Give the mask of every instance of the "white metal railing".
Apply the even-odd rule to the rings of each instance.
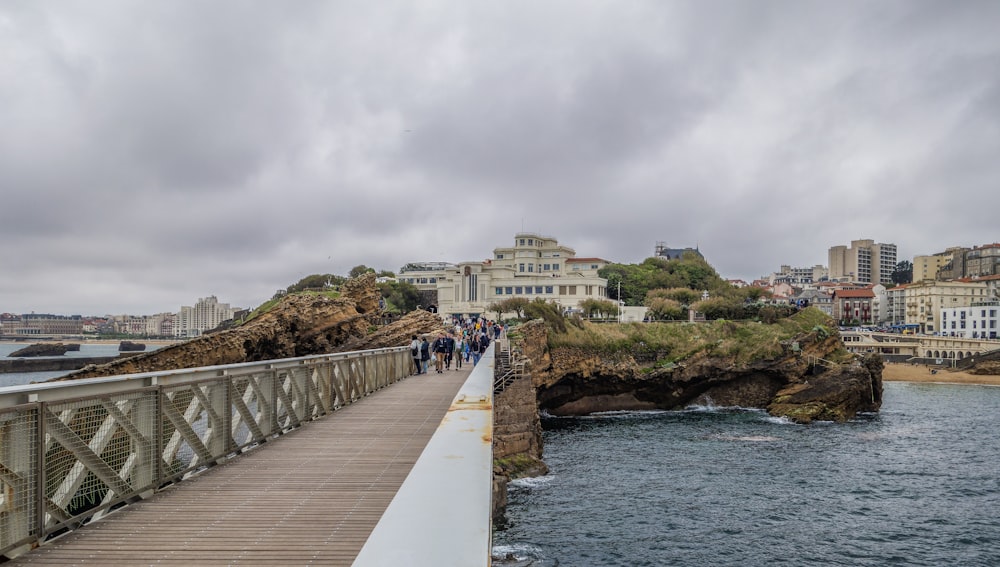
[[[394,566],[487,566],[491,564],[491,533],[494,348],[494,341],[463,385],[438,428],[366,542],[353,564],[357,567]]]
[[[407,348],[402,347],[239,364],[0,388],[0,560],[23,553],[52,535],[94,520],[108,511],[152,494],[156,490],[192,475],[409,376],[412,362]]]

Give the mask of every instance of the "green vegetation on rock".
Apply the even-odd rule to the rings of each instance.
[[[663,367],[692,358],[701,353],[722,357],[731,357],[739,364],[746,364],[755,360],[772,358],[781,355],[784,349],[783,343],[801,335],[815,332],[824,338],[830,335],[828,329],[832,322],[824,313],[814,308],[809,308],[770,324],[721,320],[698,323],[652,323],[600,324],[585,323],[579,326],[568,325],[565,332],[553,332],[551,326],[548,337],[549,348],[578,348],[593,352],[603,352],[609,354],[628,354],[654,360]]]

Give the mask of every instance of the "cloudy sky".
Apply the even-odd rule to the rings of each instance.
[[[0,311],[75,314],[172,312],[210,294],[237,307],[253,307],[310,273],[345,274],[358,263],[392,271],[409,261],[467,261],[487,258],[521,229],[555,237],[583,255],[630,263],[651,256],[656,242],[699,247],[723,277],[752,279],[780,267],[826,264],[828,247],[864,238],[897,244],[901,258],[1000,241],[1000,2],[623,0],[505,1],[253,2],[5,0],[0,6]]]

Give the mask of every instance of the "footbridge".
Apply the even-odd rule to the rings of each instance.
[[[493,347],[476,367],[414,376],[407,347],[103,378],[0,388],[0,564],[27,565],[489,565],[491,548]]]

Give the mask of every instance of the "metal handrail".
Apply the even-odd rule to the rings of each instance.
[[[360,399],[411,374],[412,363],[407,347],[400,347],[237,364],[0,388],[0,559],[14,557],[44,542],[50,535],[94,521],[113,509],[146,497],[160,489],[198,473]]]

